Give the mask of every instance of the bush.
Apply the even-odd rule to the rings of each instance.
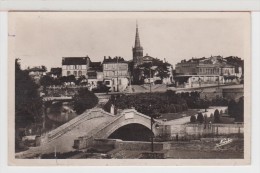
[[[190,122],[193,123],[197,122],[196,121],[196,116],[194,115],[193,114],[190,118]]]
[[[202,113],[198,113],[197,120],[199,123],[203,123],[204,122],[204,118]]]
[[[102,83],[103,84],[98,84],[97,88],[93,88],[92,91],[95,93],[108,93],[110,89],[111,88],[107,86]]]
[[[214,123],[220,123],[221,122],[220,119],[220,114],[218,109],[216,109],[214,113]]]

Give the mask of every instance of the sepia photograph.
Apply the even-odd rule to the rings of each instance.
[[[164,165],[172,166],[177,165],[250,165],[251,133],[250,129],[251,113],[251,83],[250,79],[251,61],[251,33],[250,12],[10,12],[8,18],[8,105],[8,150],[9,164],[14,165]]]

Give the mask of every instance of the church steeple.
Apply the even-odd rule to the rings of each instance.
[[[143,49],[140,43],[140,39],[139,34],[138,25],[136,22],[136,33],[135,40],[135,44],[132,50],[133,52],[133,57],[134,67],[138,67],[136,66],[142,63],[143,53]]]
[[[139,35],[138,27],[138,23],[136,23],[136,31],[135,44],[135,48],[140,48],[141,47]]]

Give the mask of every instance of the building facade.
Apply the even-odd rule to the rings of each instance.
[[[193,58],[187,61],[186,60],[182,60],[181,62],[176,64],[175,71],[175,77],[176,86],[183,87],[197,87],[211,85],[222,84],[234,82],[238,82],[237,74],[235,70],[235,66],[228,64],[223,57],[217,56],[212,56],[208,58]]]
[[[55,68],[51,68],[50,73],[49,71],[49,75],[53,78],[58,78],[62,76],[62,68],[57,67]]]
[[[62,60],[62,76],[68,76],[73,75],[77,78],[79,78],[81,76],[86,76],[87,78],[87,72],[89,68],[90,64],[90,59],[87,55],[87,57],[63,57]]]
[[[112,57],[106,58],[105,56],[103,63],[103,74],[105,85],[106,85],[112,89],[109,90],[114,91],[122,91],[126,89],[126,88],[129,84],[129,80],[130,76],[129,75],[128,62],[123,59],[124,58],[119,57],[111,58]]]
[[[90,88],[89,89],[91,90],[98,87],[99,83],[103,83],[104,78],[103,75],[102,63],[100,62],[90,62],[90,66],[87,73],[87,81]]]

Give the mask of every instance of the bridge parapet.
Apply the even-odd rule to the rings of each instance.
[[[43,137],[42,140],[43,143],[49,142],[55,139],[76,127],[80,124],[85,121],[87,121],[91,119],[96,118],[107,116],[115,117],[113,116],[116,116],[107,112],[102,109],[98,108],[99,109],[95,108],[96,109],[92,109],[88,110],[82,114],[77,117],[53,130],[47,134],[47,140],[46,142],[46,137]]]
[[[151,127],[151,119],[150,117],[138,112],[134,109],[127,109],[122,112],[119,116],[112,121],[104,124],[103,125],[102,127],[98,127],[95,129],[89,134],[85,136],[79,137],[78,139],[74,141],[74,147],[78,149],[82,149],[92,145],[93,144],[93,140],[97,138],[107,138],[114,132],[121,127],[122,127],[126,125],[136,123],[136,124],[140,124],[148,128],[149,130]],[[158,133],[156,128],[152,128],[154,129],[153,133],[156,134]],[[162,122],[155,120],[159,125]],[[156,124],[152,125],[155,126],[155,125]]]

